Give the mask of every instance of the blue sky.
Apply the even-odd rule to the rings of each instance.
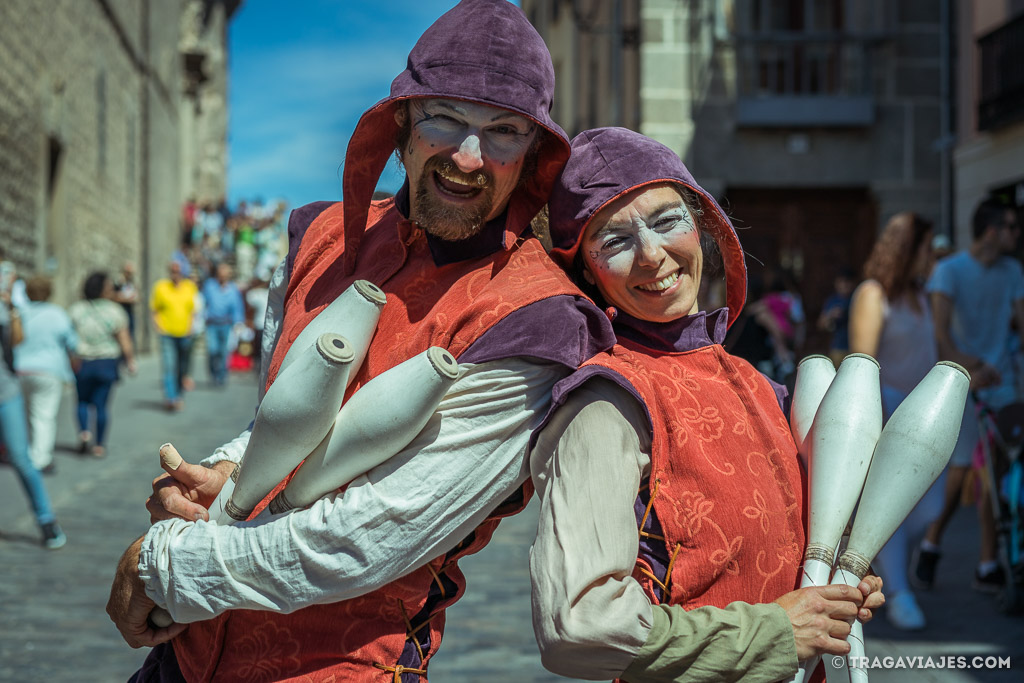
[[[347,141],[361,113],[388,94],[391,81],[405,66],[407,55],[421,33],[438,17],[456,4],[456,0],[298,0],[290,3],[277,0],[245,0],[229,25],[230,111],[229,142],[229,201],[284,198],[292,208],[312,201],[341,199],[341,168]],[[382,177],[381,187],[396,190],[402,175],[393,168]]]

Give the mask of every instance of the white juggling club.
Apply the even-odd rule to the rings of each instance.
[[[233,491],[224,503],[224,513],[215,519],[218,523],[227,524],[246,519],[263,497],[269,492],[322,441],[332,427],[340,409],[354,359],[354,350],[345,337],[327,332],[319,336],[314,346],[299,354],[291,365],[281,371],[261,402]]]
[[[313,346],[323,333],[333,333],[343,335],[348,342],[354,354],[349,382],[353,379],[360,368],[376,328],[383,307],[386,302],[386,295],[380,288],[366,280],[357,280],[326,307],[303,329],[289,348],[281,364],[279,372],[283,372],[306,349]]]
[[[971,377],[964,368],[954,363],[944,361],[936,365],[894,411],[879,438],[863,490],[858,511],[853,523],[847,548],[840,558],[832,584],[845,584],[856,587],[869,570],[869,564],[939,476],[948,463],[958,438]],[[851,657],[864,655],[862,625],[855,620],[850,637]],[[860,668],[848,669],[852,680],[867,680],[866,672]]]
[[[439,347],[432,348],[388,370],[369,381],[350,397],[337,415],[332,431],[305,461],[286,486],[269,505],[269,511],[273,514],[308,505],[386,460],[404,448],[419,434],[458,375],[458,364],[451,354]]]
[[[822,399],[814,418],[809,435],[809,522],[801,587],[828,585],[837,546],[861,492],[875,446],[881,432],[882,420],[879,367],[875,359],[865,354],[850,354],[843,360],[835,377]],[[794,680],[800,683],[817,664],[817,658],[802,663]]]
[[[804,576],[801,585],[827,585],[833,564],[835,549],[849,520],[861,491],[882,426],[882,414],[878,362],[867,354],[851,354],[843,360],[817,411],[810,433],[808,545],[805,554]]]
[[[790,412],[790,426],[795,445],[806,467],[808,460],[809,445],[806,441],[816,413],[825,394],[837,374],[832,359],[822,355],[812,355],[802,359],[798,365]]]

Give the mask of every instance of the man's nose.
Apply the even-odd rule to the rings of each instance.
[[[463,173],[469,173],[477,170],[483,166],[483,162],[480,147],[480,143],[479,138],[475,135],[470,135],[461,143],[459,150],[451,158]]]

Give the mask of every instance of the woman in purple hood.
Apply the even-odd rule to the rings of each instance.
[[[554,409],[531,455],[531,470],[542,505],[538,536],[531,555],[534,623],[545,666],[556,673],[586,679],[619,677],[632,682],[674,680],[784,680],[796,673],[799,660],[824,653],[846,654],[850,619],[868,620],[882,601],[880,580],[872,576],[856,589],[839,586],[797,589],[804,544],[805,479],[780,402],[785,390],[770,383],[747,362],[726,353],[720,343],[745,302],[746,275],[742,249],[731,223],[712,197],[699,187],[675,153],[655,141],[623,128],[587,130],[572,141],[572,154],[549,200],[553,255],[612,318],[618,344],[554,387]],[[697,298],[706,263],[720,256],[725,273],[728,308],[703,312]]]

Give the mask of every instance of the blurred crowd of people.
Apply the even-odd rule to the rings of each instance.
[[[216,202],[198,203],[193,199],[186,200],[182,210],[182,252],[187,261],[205,273],[212,273],[217,263],[228,262],[233,263],[237,281],[245,285],[255,278],[267,281],[287,247],[286,220],[286,204],[280,201],[271,205],[257,199],[250,202],[242,199],[233,211],[223,198]]]
[[[881,552],[874,565],[885,580],[888,619],[897,629],[920,630],[927,624],[914,592],[935,586],[942,534],[964,499],[977,499],[979,527],[979,558],[973,588],[985,592],[999,592],[1010,579],[1014,568],[999,560],[995,509],[982,470],[993,465],[983,460],[983,449],[992,437],[983,430],[985,411],[997,411],[1022,400],[1024,379],[1020,332],[1024,327],[1024,279],[1020,262],[1012,256],[1019,247],[1020,225],[1016,210],[993,199],[983,201],[972,216],[972,243],[954,255],[949,238],[936,232],[931,221],[911,211],[897,214],[886,222],[859,277],[849,268],[839,268],[833,286],[814,325],[828,340],[827,349],[805,344],[807,322],[797,281],[788,272],[768,270],[750,275],[747,304],[725,344],[731,352],[745,358],[772,379],[793,389],[796,355],[825,351],[837,366],[848,353],[864,353],[877,359],[881,367],[882,406],[886,420],[938,360],[953,360],[971,372],[972,383],[958,441],[949,466]]]
[[[192,357],[196,341],[204,341],[210,386],[225,386],[230,370],[258,370],[260,342],[271,277],[287,246],[284,203],[268,207],[259,202],[241,202],[233,213],[224,203],[199,205],[191,201],[184,206],[181,248],[170,257],[166,276],[153,283],[148,301],[144,301],[134,262],[125,262],[115,275],[100,269],[89,274],[81,285],[80,297],[65,309],[51,301],[54,279],[42,274],[23,277],[0,249],[0,410],[0,453],[16,470],[39,523],[45,546],[61,548],[67,540],[53,513],[42,476],[56,473],[54,454],[60,405],[67,385],[74,385],[78,453],[97,458],[105,457],[111,420],[109,408],[113,390],[123,373],[135,375],[139,317],[146,307],[159,342],[165,408],[176,413],[184,407],[184,393],[194,388]]]

